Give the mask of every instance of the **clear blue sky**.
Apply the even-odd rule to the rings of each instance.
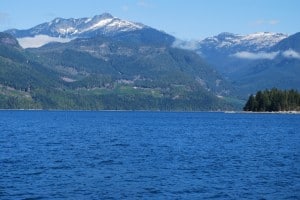
[[[271,32],[278,32],[292,34],[300,31],[300,0],[0,0],[0,31],[6,30],[10,28],[26,29],[47,21],[50,21],[56,17],[71,18],[89,17],[106,12],[110,13],[114,16],[130,21],[139,22],[174,35],[175,36],[182,39],[199,39],[218,34],[221,32],[229,32],[241,34],[245,34],[264,31]]]

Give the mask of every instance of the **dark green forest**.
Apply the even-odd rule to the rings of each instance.
[[[38,49],[22,49],[15,38],[5,33],[0,34],[0,109],[48,109],[71,110],[165,110],[188,111],[217,110],[239,110],[243,105],[235,99],[226,95],[230,89],[230,85],[195,53],[166,46],[160,44],[145,44],[144,39],[137,44],[131,41],[137,42],[139,38],[134,39],[132,35],[125,36],[129,39],[122,38],[118,40],[100,37],[87,39],[78,39],[66,44],[56,43],[50,44]],[[105,44],[106,48],[98,47]]]
[[[275,88],[271,89],[272,90],[259,91],[254,95],[250,95],[250,96],[247,102],[244,107],[244,111],[264,112],[283,111],[300,111],[300,94],[298,91],[294,90],[279,90]]]

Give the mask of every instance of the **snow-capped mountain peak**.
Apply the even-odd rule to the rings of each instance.
[[[245,43],[249,45],[250,46],[257,46],[256,50],[262,49],[265,48],[269,48],[273,46],[279,42],[280,41],[288,37],[289,36],[281,33],[262,32],[258,32],[256,33],[246,35],[241,38],[241,43]]]
[[[87,37],[100,34],[104,35],[108,34],[112,35],[120,32],[137,30],[145,28],[147,26],[137,23],[131,22],[114,17],[108,13],[103,13],[105,14],[95,16],[91,18],[82,18],[76,19],[72,18],[68,19],[60,18],[56,18],[49,22],[38,25],[30,29],[26,30],[8,30],[7,32],[13,35],[18,38],[33,37],[39,35],[46,35],[52,37],[68,38]]]
[[[117,32],[132,31],[144,28],[145,26],[141,24],[137,23],[130,22],[128,21],[113,17],[114,16],[108,15],[107,14],[105,15],[96,16],[90,20],[89,19],[85,21],[86,26],[82,29],[77,32],[82,33],[90,31],[99,29],[103,29],[103,33],[106,34],[110,34],[113,32]]]
[[[104,13],[100,15],[95,15],[92,19],[96,21],[102,20],[103,19],[114,18],[114,16],[113,16],[109,13]]]
[[[243,50],[248,50],[250,49],[254,51],[258,51],[265,50],[273,46],[283,39],[287,38],[289,36],[284,34],[278,33],[262,32],[258,32],[256,33],[245,35],[241,35],[229,33],[222,33],[216,36],[210,37],[203,40],[199,42],[199,47],[204,47],[211,46],[211,48],[221,49],[228,48],[233,49],[231,48],[239,49],[243,48]]]
[[[47,43],[55,41],[56,42],[60,41],[63,42],[69,41],[76,38],[80,38],[93,37],[99,35],[116,35],[121,33],[133,31],[140,30],[147,27],[145,25],[124,20],[115,17],[108,13],[103,13],[105,14],[97,15],[91,18],[82,18],[76,19],[72,18],[68,19],[60,18],[56,18],[49,22],[44,23],[27,30],[18,30],[16,29],[5,31],[17,38],[21,45],[25,48],[32,47],[37,47]],[[42,42],[40,38],[44,38]],[[32,43],[32,46],[28,45],[28,44]],[[21,44],[25,44],[26,42],[26,46]],[[26,41],[25,43],[22,41]]]

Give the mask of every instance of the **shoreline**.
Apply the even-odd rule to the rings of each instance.
[[[256,111],[225,111],[223,112],[229,114],[233,113],[232,114],[236,113],[243,114],[300,114],[300,111],[264,111],[260,112]]]
[[[221,111],[223,110],[217,111],[190,111],[170,110],[71,110],[53,109],[0,109],[0,113],[2,111],[40,111],[59,112],[166,112],[191,113],[216,113],[235,114],[300,114],[300,111],[270,111],[272,112],[265,111],[261,112],[253,111]]]

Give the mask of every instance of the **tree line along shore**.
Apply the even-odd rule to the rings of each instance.
[[[291,89],[293,90],[281,90],[274,88],[270,90],[259,91],[254,95],[250,95],[243,109],[244,111],[261,112],[294,112],[296,113],[300,111],[300,94],[298,91]]]

